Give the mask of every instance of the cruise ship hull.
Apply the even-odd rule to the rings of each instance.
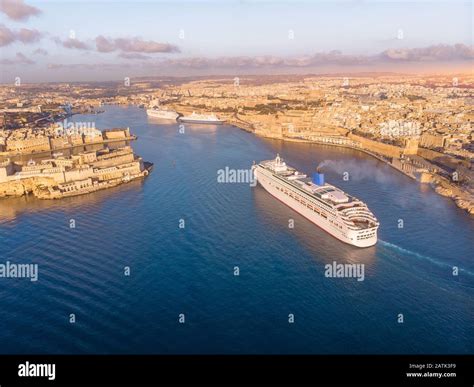
[[[179,115],[175,112],[171,111],[159,111],[151,109],[147,109],[147,115],[150,117],[165,120],[169,120],[176,121]]]
[[[271,177],[271,173],[258,166],[254,166],[254,176],[259,184],[268,192],[292,209],[297,212],[334,237],[345,243],[361,248],[368,247],[375,245],[377,241],[377,228],[368,228],[364,230],[352,230],[344,229],[342,230],[329,222],[329,219],[324,218],[308,208],[295,199],[288,196],[276,188],[280,184]]]
[[[223,123],[223,121],[217,120],[216,121],[210,120],[203,120],[187,119],[182,117],[178,119],[180,120],[179,121],[183,123],[198,124],[218,125],[222,125]]]

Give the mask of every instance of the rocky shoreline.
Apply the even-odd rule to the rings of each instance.
[[[465,192],[460,192],[458,188],[444,182],[437,182],[434,186],[435,191],[440,195],[446,197],[451,198],[459,208],[463,209],[471,215],[474,215],[474,200],[468,196],[470,195],[463,193]]]

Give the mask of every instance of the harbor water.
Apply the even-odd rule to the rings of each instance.
[[[451,201],[366,154],[345,148],[263,139],[231,126],[185,125],[183,134],[177,123],[163,123],[147,117],[144,108],[108,106],[102,114],[72,116],[73,121],[94,122],[98,129],[128,126],[139,139],[131,143],[136,153],[154,164],[153,172],[145,179],[87,195],[56,201],[43,201],[28,197],[0,200],[0,262],[39,264],[38,280],[0,278],[0,353],[96,354],[145,353],[313,354],[472,353],[474,349],[474,318],[471,299],[474,291],[474,220]],[[288,164],[309,175],[321,162],[326,181],[365,201],[380,222],[378,244],[362,250],[340,242],[268,194],[262,187],[243,182],[218,182],[218,170],[248,170],[253,162],[273,158],[278,152]],[[334,263],[364,263],[365,279],[325,277],[325,265]]]

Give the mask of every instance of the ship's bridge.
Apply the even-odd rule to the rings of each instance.
[[[281,157],[280,157],[278,153],[276,157],[274,160],[269,160],[262,163],[262,164],[279,174],[286,175],[290,175],[294,173],[294,169],[288,167]]]

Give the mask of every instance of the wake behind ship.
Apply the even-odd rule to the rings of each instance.
[[[260,162],[252,167],[255,178],[268,192],[336,238],[346,243],[359,247],[367,247],[375,245],[377,241],[377,230],[380,224],[365,203],[347,194],[338,188],[324,182],[324,174],[317,172],[312,179],[290,167],[277,155],[275,159]]]

